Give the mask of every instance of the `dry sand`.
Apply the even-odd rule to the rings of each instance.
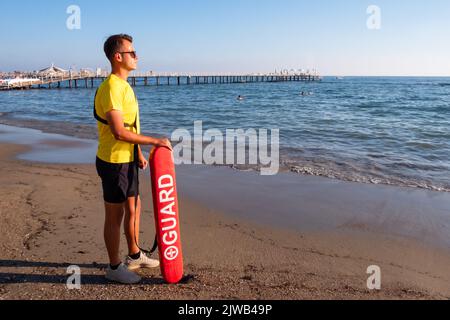
[[[15,156],[27,147],[0,143],[0,299],[143,299],[147,300],[166,299],[414,299],[450,299],[450,255],[448,250],[424,244],[414,239],[373,232],[360,228],[322,232],[300,232],[285,228],[270,227],[254,219],[245,220],[229,213],[213,210],[212,206],[193,201],[185,197],[186,192],[181,192],[180,210],[182,223],[181,228],[187,280],[179,285],[165,285],[158,270],[143,270],[138,272],[145,277],[141,284],[128,286],[109,283],[104,277],[104,270],[107,259],[102,236],[103,220],[103,208],[100,184],[93,165],[54,165],[16,160]],[[144,208],[141,233],[145,246],[150,247],[154,233],[153,214],[148,173],[141,177]],[[382,271],[382,290],[369,291],[366,286],[367,277],[366,270],[369,265],[379,265]],[[82,271],[82,290],[68,290],[65,284],[68,277],[66,270],[69,265],[79,265]],[[125,240],[123,236],[122,253],[125,256]]]

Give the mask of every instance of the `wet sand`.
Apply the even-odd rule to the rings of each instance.
[[[18,159],[50,163],[93,163],[95,158],[95,154],[97,150],[97,143],[93,140],[75,137],[70,137],[65,135],[43,132],[38,129],[25,128],[21,127],[14,127],[7,125],[0,124],[0,142],[11,142],[30,147],[27,150],[17,155]]]
[[[102,237],[103,213],[101,187],[93,164],[49,164],[19,160],[16,156],[30,150],[26,145],[0,143],[0,150],[0,285],[0,299],[143,299],[147,300],[168,299],[450,299],[450,252],[446,243],[449,232],[449,217],[441,206],[448,202],[442,192],[420,197],[411,190],[375,186],[369,191],[359,184],[337,185],[332,180],[297,176],[295,187],[287,188],[293,181],[283,176],[263,184],[252,173],[240,172],[225,168],[179,167],[177,171],[180,197],[181,225],[187,280],[179,285],[165,285],[158,270],[139,270],[144,279],[139,285],[127,286],[110,283],[103,277],[107,259]],[[148,171],[141,174],[141,191],[144,207],[141,236],[148,248],[155,234]],[[68,277],[66,270],[69,265],[79,265],[82,272],[82,290],[68,290],[65,284]],[[367,268],[371,265],[379,265],[382,273],[382,289],[373,291],[367,289]],[[409,214],[409,210],[422,204],[426,217],[417,211]],[[408,193],[418,198],[416,203],[409,203]],[[121,248],[125,256],[125,240],[123,236]],[[369,195],[374,198],[368,204],[365,198]],[[280,201],[287,196],[291,201]]]
[[[262,176],[252,170],[244,172],[224,167],[213,167],[201,165],[179,166],[177,172],[180,186],[188,197],[206,205],[248,220],[263,222],[268,225],[291,229],[300,232],[360,231],[407,237],[426,244],[438,246],[445,249],[450,248],[450,193],[430,191],[424,189],[348,182],[321,177],[305,176],[289,173],[280,173],[274,176]]]

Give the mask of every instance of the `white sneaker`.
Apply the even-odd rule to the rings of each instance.
[[[125,263],[129,270],[133,270],[141,268],[154,268],[159,267],[160,264],[158,260],[149,258],[142,252],[141,252],[140,256],[141,257],[135,260],[128,256],[127,255]]]
[[[127,266],[125,266],[122,262],[118,268],[117,270],[112,270],[110,266],[107,267],[105,278],[111,281],[112,281],[124,284],[133,284],[137,283],[141,281],[141,277],[136,274],[135,273],[128,270]]]

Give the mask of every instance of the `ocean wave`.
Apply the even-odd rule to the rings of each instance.
[[[405,145],[408,147],[415,148],[413,149],[428,150],[432,150],[439,149],[439,146],[436,145],[428,142],[424,142],[416,141],[414,142],[407,142]]]
[[[297,174],[323,177],[351,182],[374,184],[379,184],[406,187],[420,188],[435,191],[446,192],[450,192],[450,184],[446,184],[442,182],[433,182],[428,179],[424,179],[396,174],[386,169],[391,169],[398,170],[403,168],[414,171],[420,170],[428,172],[437,172],[447,169],[442,167],[433,165],[419,164],[397,161],[392,161],[381,166],[369,161],[367,164],[359,163],[355,160],[351,162],[344,160],[334,159],[331,155],[327,156],[315,157],[316,153],[324,154],[327,149],[316,148],[316,151],[300,149],[294,147],[290,147],[285,149],[280,150],[281,156],[281,171],[285,171]],[[44,132],[62,134],[81,138],[96,139],[96,126],[54,121],[53,120],[50,127],[48,121],[25,120],[19,119],[8,119],[2,116],[0,123],[8,125],[27,127],[37,129]],[[251,170],[260,171],[261,165],[225,165],[236,170],[247,171]],[[369,154],[374,158],[383,158],[383,154]],[[291,154],[296,154],[297,159],[290,159]],[[308,158],[304,158],[307,153]]]
[[[397,177],[393,176],[389,177],[379,177],[353,172],[336,172],[332,169],[311,167],[311,166],[294,165],[290,167],[290,171],[297,174],[318,176],[350,182],[382,185],[386,185],[404,187],[426,189],[426,190],[444,192],[450,192],[450,185],[440,184],[434,183],[429,181],[419,180],[411,178]]]
[[[0,112],[0,118],[5,118],[9,117],[14,113],[12,112]]]

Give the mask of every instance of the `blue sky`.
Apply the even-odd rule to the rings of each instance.
[[[97,0],[38,0],[0,1],[0,71],[41,69],[52,63],[65,68],[104,67],[108,65],[102,51],[102,45],[107,36],[116,33],[130,33],[135,39],[135,46],[140,57],[140,71],[181,72],[270,72],[276,69],[316,68],[322,75],[411,75],[450,76],[450,0],[211,0],[137,0],[133,1]],[[67,30],[66,21],[69,16],[66,12],[68,5],[78,5],[81,10],[81,30]],[[381,10],[381,30],[368,30],[366,23],[369,16],[366,12],[368,5],[378,5]]]

